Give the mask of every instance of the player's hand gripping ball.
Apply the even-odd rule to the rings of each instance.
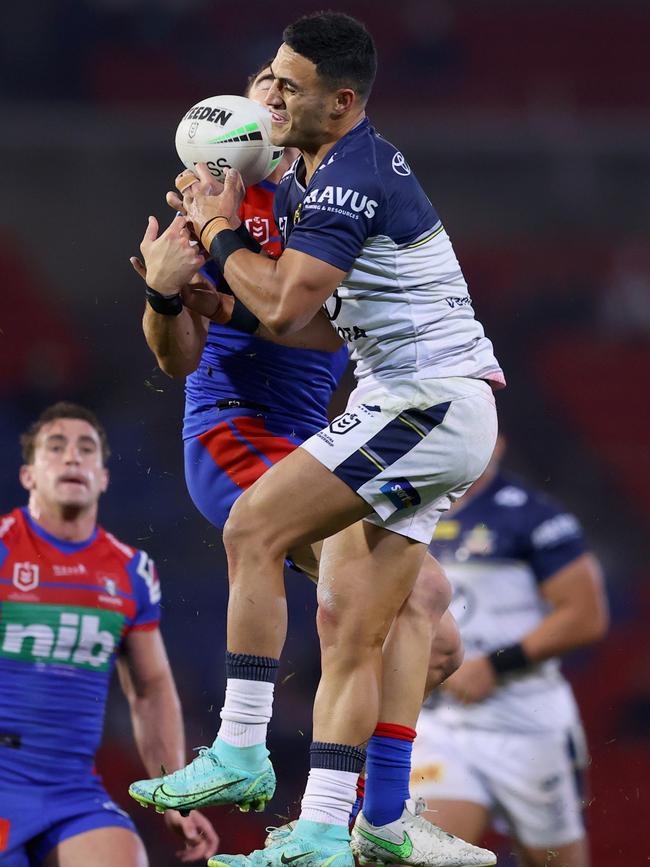
[[[282,157],[283,149],[272,144],[270,139],[271,117],[267,109],[254,101],[242,96],[225,95],[207,98],[194,105],[183,117],[177,128],[175,142],[178,155],[186,167],[192,170],[197,163],[205,162],[214,177],[223,182],[227,169],[232,168],[239,170],[246,187],[257,183],[267,177],[276,168]]]

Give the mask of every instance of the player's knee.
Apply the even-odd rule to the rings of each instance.
[[[464,655],[464,646],[456,623],[450,612],[446,612],[442,619],[432,644],[428,670],[425,696],[439,686],[461,666]]]
[[[350,599],[342,599],[319,585],[317,593],[318,604],[316,620],[322,654],[339,656],[346,655],[350,657],[350,663],[370,652],[380,651],[387,632],[368,620],[363,610],[350,603]]]
[[[284,556],[286,551],[279,552],[278,545],[279,541],[278,534],[273,532],[269,522],[251,502],[248,494],[243,494],[233,505],[223,531],[223,543],[231,566],[240,561],[244,555],[250,557],[262,553],[266,556]]]
[[[410,597],[411,604],[417,609],[426,611],[431,618],[439,620],[449,606],[452,596],[452,590],[451,585],[444,571],[438,562],[432,557],[427,556],[424,561]]]

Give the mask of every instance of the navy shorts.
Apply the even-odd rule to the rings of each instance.
[[[60,843],[68,838],[97,828],[118,827],[137,833],[129,815],[113,802],[104,788],[99,777],[91,777],[77,782],[62,784],[9,783],[0,781],[0,867],[38,867],[49,853]]]

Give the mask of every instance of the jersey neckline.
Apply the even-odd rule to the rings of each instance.
[[[21,507],[21,511],[28,525],[40,538],[48,543],[64,554],[72,554],[84,550],[94,543],[97,538],[98,532],[98,528],[96,525],[89,537],[85,540],[79,542],[75,542],[63,540],[49,533],[35,521],[29,513],[27,507]]]

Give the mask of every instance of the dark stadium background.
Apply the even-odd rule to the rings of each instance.
[[[650,10],[646,0],[546,0],[405,0],[399,3],[347,1],[343,6],[369,23],[380,51],[380,71],[369,113],[380,130],[404,150],[449,229],[475,301],[509,378],[509,387],[498,399],[503,425],[510,439],[509,465],[577,511],[606,570],[613,615],[610,637],[593,651],[576,655],[565,667],[581,699],[593,754],[589,811],[595,866],[628,867],[650,859],[646,825],[650,772],[650,652],[648,383],[650,376],[650,114]],[[203,0],[45,0],[0,5],[0,88],[3,206],[0,221],[0,434],[3,447],[0,506],[5,511],[25,498],[16,481],[19,431],[48,403],[68,397],[92,405],[105,421],[113,444],[112,485],[102,507],[103,523],[130,543],[144,547],[157,559],[164,587],[164,631],[185,709],[189,746],[211,742],[221,701],[226,588],[224,558],[218,535],[196,514],[184,488],[181,459],[182,385],[159,374],[141,336],[142,286],[129,267],[150,212],[167,219],[163,196],[179,167],[172,143],[177,120],[192,103],[208,95],[240,92],[247,73],[276,51],[283,24],[320,3],[226,3]],[[224,851],[245,851],[262,841],[263,826],[294,810],[302,788],[310,733],[310,703],[319,667],[313,623],[313,588],[292,575],[290,636],[281,672],[271,741],[282,785],[271,808],[262,818],[215,810]],[[141,773],[130,736],[126,706],[116,690],[110,709],[100,765],[115,799],[133,812],[157,867],[177,863],[159,816],[136,808],[125,795],[127,782]],[[500,865],[512,864],[504,847]]]

